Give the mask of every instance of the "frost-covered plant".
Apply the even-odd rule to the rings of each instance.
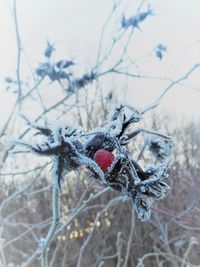
[[[113,189],[118,191],[132,199],[135,208],[138,216],[143,222],[150,218],[150,206],[153,200],[162,198],[168,191],[169,187],[163,180],[167,177],[166,173],[170,163],[171,148],[172,148],[171,138],[155,132],[151,132],[143,129],[138,129],[130,133],[125,132],[132,124],[140,121],[144,112],[139,112],[133,108],[127,107],[132,112],[127,116],[124,105],[119,105],[114,111],[106,122],[104,126],[93,132],[84,133],[65,125],[49,127],[42,127],[29,122],[29,125],[37,130],[39,134],[45,136],[45,140],[40,143],[32,144],[20,141],[16,143],[26,146],[31,151],[42,156],[51,156],[53,165],[53,182],[60,190],[65,173],[78,168],[84,164],[94,177]],[[133,138],[141,132],[146,132],[154,137],[149,145],[150,151],[157,155],[158,159],[162,159],[162,165],[148,167],[144,170],[132,156],[129,150],[128,145]],[[98,151],[101,151],[98,157],[96,156]],[[110,163],[105,167],[106,161]],[[106,157],[106,151],[109,152]]]
[[[82,165],[86,166],[91,176],[113,189],[120,192],[132,200],[134,206],[138,217],[141,221],[145,221],[149,219],[151,212],[150,207],[153,200],[162,198],[169,190],[169,186],[163,181],[167,176],[166,172],[170,164],[170,154],[165,153],[165,159],[161,164],[143,169],[139,164],[132,156],[129,150],[128,145],[133,138],[142,132],[149,134],[162,140],[162,145],[171,143],[171,138],[162,134],[143,129],[137,129],[131,133],[126,131],[131,125],[140,121],[143,115],[149,108],[142,112],[128,106],[121,105],[115,108],[103,127],[88,133],[84,133],[67,125],[56,125],[49,127],[43,127],[33,123],[25,118],[30,127],[36,130],[38,134],[43,137],[42,142],[29,143],[21,140],[16,141],[16,144],[26,147],[29,151],[37,154],[41,156],[49,156],[52,160],[52,171],[53,193],[52,197],[53,205],[53,217],[52,224],[45,239],[41,240],[42,267],[48,266],[47,256],[49,245],[55,234],[59,224],[60,216],[60,192],[65,174],[73,170],[77,170]]]

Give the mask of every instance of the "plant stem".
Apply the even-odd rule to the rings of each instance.
[[[46,237],[43,241],[42,246],[42,256],[41,254],[42,267],[48,267],[48,250],[50,243],[53,239],[56,233],[57,228],[59,224],[60,216],[60,189],[59,189],[57,181],[54,180],[53,185],[52,200],[53,214],[53,218],[51,226]]]
[[[16,0],[14,0],[13,4],[14,4],[13,10],[14,16],[15,29],[17,45],[17,67],[16,72],[17,78],[18,94],[18,104],[20,104],[22,92],[21,91],[21,79],[20,74],[21,58],[21,53],[22,49],[20,36],[18,24],[17,11],[16,4]]]

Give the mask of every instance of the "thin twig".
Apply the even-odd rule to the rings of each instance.
[[[128,265],[129,255],[130,257],[131,245],[133,236],[135,223],[135,212],[133,206],[132,208],[132,213],[131,222],[131,226],[130,233],[128,241],[126,254],[124,262],[123,267],[127,267]]]
[[[45,239],[43,240],[42,241],[42,253],[41,257],[42,263],[42,267],[48,267],[48,250],[49,246],[55,235],[59,224],[60,218],[60,190],[58,184],[58,179],[54,179],[53,186],[52,199],[53,217],[52,223],[47,235]]]
[[[21,83],[20,67],[21,63],[21,53],[22,49],[21,44],[21,40],[19,30],[18,24],[17,11],[16,4],[16,0],[13,0],[13,11],[14,19],[15,29],[17,45],[17,66],[16,73],[17,77],[18,93],[18,104],[20,104],[22,92]]]

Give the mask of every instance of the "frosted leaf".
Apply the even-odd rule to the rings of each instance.
[[[70,60],[61,60],[57,62],[56,65],[58,68],[62,69],[63,68],[67,68],[75,64],[74,63],[74,62]]]
[[[121,23],[121,27],[126,29],[130,27],[137,28],[139,28],[139,26],[147,17],[152,16],[153,16],[153,10],[149,7],[147,11],[146,12],[142,12],[137,14],[134,16],[127,18],[126,19],[124,15],[122,18]]]
[[[155,49],[155,53],[157,58],[160,60],[162,60],[162,59],[165,55],[167,52],[167,47],[166,46],[162,44],[158,44]]]
[[[158,138],[154,137],[147,141],[149,148],[149,149],[159,161],[163,161],[169,157],[171,156],[173,148],[173,143],[169,140],[162,138]]]
[[[166,195],[168,192],[170,188],[169,187],[166,183],[162,182],[156,182],[153,184],[149,184],[151,185],[144,186],[145,190],[145,191],[142,192],[148,193],[148,195],[154,198],[159,199]],[[142,191],[142,187],[141,190]]]
[[[8,76],[4,78],[4,81],[7,83],[14,83],[13,79],[10,77]]]
[[[35,69],[36,73],[39,77],[44,78],[47,76],[48,76],[51,81],[59,81],[63,79],[68,79],[69,81],[69,78],[72,74],[61,69],[58,69],[55,65],[51,64],[48,62],[43,62],[45,63],[40,63],[38,67]]]
[[[151,212],[150,207],[149,209],[149,204],[148,204],[146,199],[142,198],[140,195],[136,195],[136,196],[133,200],[134,205],[137,215],[140,220],[144,222],[148,220],[150,218]]]
[[[69,80],[68,87],[65,89],[70,93],[71,93],[75,91],[77,89],[83,88],[85,86],[93,82],[97,77],[96,73],[92,72],[91,73],[87,73],[82,76],[82,77],[74,79],[75,80]]]
[[[48,75],[52,72],[52,67],[50,63],[48,62],[44,62],[46,63],[39,63],[39,65],[36,69],[36,71],[35,69],[37,75],[43,78]]]
[[[55,50],[53,43],[52,45],[48,40],[47,42],[47,46],[44,52],[45,57],[50,58],[52,54]]]
[[[102,148],[107,150],[112,151],[115,149],[116,145],[116,141],[114,137],[108,133],[106,133],[103,129],[103,131],[98,133],[90,138],[86,141],[84,147],[85,153],[88,157],[93,158],[96,151]]]

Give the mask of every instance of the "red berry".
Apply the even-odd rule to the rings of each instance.
[[[109,151],[104,149],[100,149],[95,153],[94,158],[94,160],[99,166],[102,170],[103,172],[107,172],[108,169],[111,165],[114,159],[114,155]]]

